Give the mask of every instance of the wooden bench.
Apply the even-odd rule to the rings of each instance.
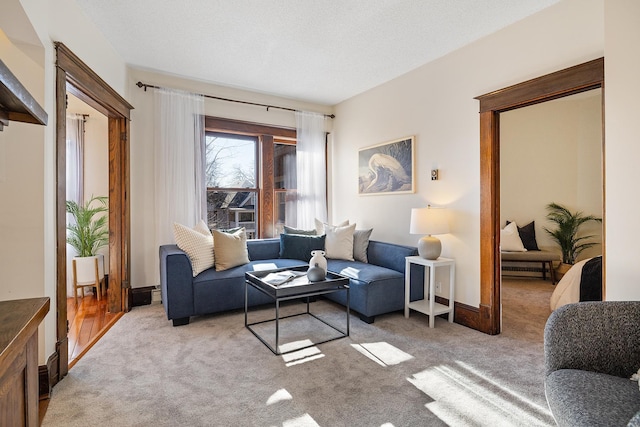
[[[543,280],[546,280],[547,267],[550,273],[550,279],[555,286],[556,282],[555,271],[553,265],[553,261],[561,261],[560,254],[551,249],[542,248],[538,251],[534,250],[523,252],[501,252],[502,268],[505,267],[504,263],[532,263],[541,264],[542,270],[542,276]]]

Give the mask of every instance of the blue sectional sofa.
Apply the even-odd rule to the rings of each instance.
[[[279,268],[307,265],[303,260],[279,258],[280,248],[280,239],[247,240],[250,263],[222,271],[210,268],[193,277],[191,263],[187,254],[175,245],[164,245],[159,248],[160,264],[160,276],[162,299],[168,319],[172,321],[174,326],[188,324],[191,316],[203,315],[237,309],[244,307],[244,288],[245,272],[254,270],[255,266]],[[405,257],[417,255],[417,248],[370,240],[367,252],[369,263],[332,259],[328,259],[328,270],[350,277],[350,308],[358,313],[363,321],[371,324],[377,315],[404,309],[404,281]],[[249,287],[251,305],[258,305],[272,302],[267,296]],[[346,305],[346,296],[342,291],[327,296],[340,304]],[[418,284],[411,289],[422,289]]]

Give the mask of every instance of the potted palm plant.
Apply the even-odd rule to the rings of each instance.
[[[67,225],[67,243],[76,250],[75,265],[75,282],[79,284],[96,282],[95,259],[98,258],[98,283],[94,285],[99,288],[97,293],[101,294],[100,285],[104,280],[104,265],[103,256],[96,251],[109,244],[109,233],[107,224],[108,198],[103,196],[93,196],[82,205],[72,200],[66,200],[66,211],[71,214],[74,220]],[[78,288],[74,287],[74,294]]]
[[[581,211],[573,212],[566,207],[556,203],[550,203],[547,206],[548,213],[546,218],[557,225],[554,229],[543,228],[560,247],[562,254],[562,263],[557,270],[561,277],[576,261],[576,259],[581,252],[597,244],[597,242],[588,242],[595,235],[578,236],[579,229],[586,223],[591,221],[602,222],[602,219],[593,215],[585,215]]]

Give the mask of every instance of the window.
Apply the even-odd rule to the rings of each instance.
[[[206,168],[208,223],[210,228],[228,229],[238,227],[245,227],[249,238],[262,238],[278,236],[282,231],[285,221],[290,224],[295,224],[296,206],[296,130],[211,117],[205,117]]]
[[[230,229],[240,227],[245,227],[248,238],[255,238],[257,229],[257,204],[258,194],[256,174],[256,156],[257,138],[245,136],[211,132],[207,132],[205,136],[205,149],[206,157],[205,176],[207,188],[207,216],[209,228]]]
[[[274,195],[276,212],[275,215],[275,235],[282,234],[285,223],[296,224],[296,182],[297,178],[296,157],[296,146],[289,143],[279,142],[274,142]]]

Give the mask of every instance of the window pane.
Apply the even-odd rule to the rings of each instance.
[[[276,143],[274,146],[274,189],[296,189],[296,145],[282,144]]]
[[[239,192],[228,191],[208,190],[207,195],[208,225],[210,229],[229,229],[239,227],[245,227],[248,238],[256,238],[256,199],[257,193],[253,191]]]
[[[205,175],[207,187],[228,188],[256,188],[256,149],[257,139],[253,137],[207,132],[205,141],[206,163]]]
[[[276,236],[283,233],[285,224],[290,225],[295,225],[297,216],[296,199],[296,190],[281,191],[275,191],[275,234]]]

